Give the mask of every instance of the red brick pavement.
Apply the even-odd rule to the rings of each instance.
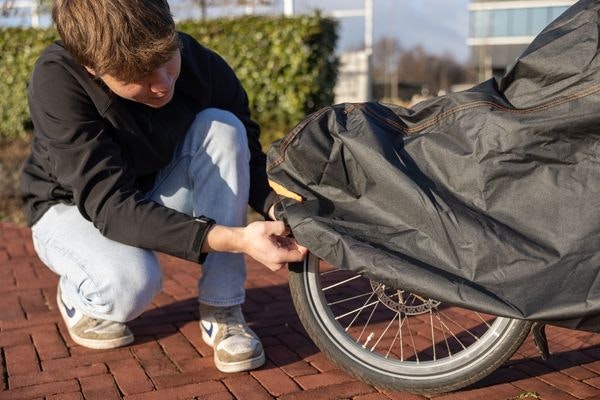
[[[267,357],[266,366],[248,373],[224,374],[213,368],[211,349],[203,343],[197,324],[196,281],[200,272],[197,265],[161,255],[165,273],[164,288],[147,311],[130,325],[136,336],[136,342],[129,347],[113,350],[97,351],[84,348],[72,342],[56,309],[55,296],[57,277],[43,266],[33,252],[29,229],[11,224],[0,224],[0,399],[121,399],[133,400],[160,399],[280,399],[284,400],[309,399],[400,400],[425,398],[411,394],[382,392],[353,378],[328,361],[307,336],[295,313],[287,285],[287,271],[274,273],[250,260],[245,313],[255,331],[262,337]],[[463,391],[437,396],[435,400],[510,399],[600,399],[600,335],[551,327],[548,334],[553,354],[549,361],[541,361],[530,337],[512,359],[486,379]],[[524,396],[528,392],[536,393],[538,397]]]

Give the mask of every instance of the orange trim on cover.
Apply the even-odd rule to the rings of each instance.
[[[303,198],[299,195],[287,189],[283,186],[269,179],[269,184],[274,191],[278,194],[285,197],[301,202],[303,201]]]

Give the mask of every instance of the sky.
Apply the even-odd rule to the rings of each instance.
[[[468,12],[467,7],[470,0],[372,0],[374,19],[374,42],[383,37],[396,38],[403,48],[411,48],[421,44],[428,52],[439,55],[450,54],[458,61],[464,61],[468,58],[469,50],[466,41],[468,30]],[[363,17],[348,17],[340,20],[340,26],[338,47],[340,51],[359,48],[364,45],[364,32],[365,25]],[[316,9],[322,10],[326,15],[328,11],[337,10],[364,10],[364,0],[294,0],[295,11],[299,13],[310,12]],[[175,15],[193,15],[189,8],[190,0],[168,0]],[[29,20],[27,18],[11,19],[0,17],[0,25],[20,24]],[[274,0],[277,8],[283,11],[283,0]],[[42,18],[42,24],[48,24],[48,18]]]
[[[411,48],[420,44],[429,52],[440,55],[446,53],[453,55],[457,61],[465,61],[469,55],[469,49],[466,43],[469,23],[468,18],[468,6],[469,0],[373,0],[374,12],[373,34],[375,41],[383,37],[395,37],[404,48]],[[339,45],[342,50],[346,48],[356,48],[362,46],[364,42],[364,18],[355,17],[341,19]],[[296,0],[296,10],[303,11],[318,8],[325,12],[329,10],[360,9],[364,8],[364,0]]]
[[[383,37],[392,37],[397,39],[404,48],[411,48],[420,44],[429,52],[440,55],[446,53],[452,54],[457,61],[465,61],[469,55],[469,49],[466,43],[468,32],[468,6],[469,0],[373,0],[374,27],[374,42]],[[364,34],[365,22],[364,17],[349,17],[340,19],[340,26],[338,46],[340,51],[359,48],[364,46]],[[319,10],[325,13],[336,10],[364,10],[366,0],[294,0],[294,8],[296,13],[304,13]],[[274,4],[273,10],[283,11],[283,0],[272,0]],[[168,0],[176,9],[178,3],[184,3],[190,0]],[[190,13],[185,7],[184,12]]]

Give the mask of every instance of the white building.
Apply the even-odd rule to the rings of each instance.
[[[503,74],[506,69],[526,48],[533,40],[548,24],[559,16],[570,6],[576,2],[575,0],[472,0],[469,5],[470,21],[470,30],[467,42],[471,48],[473,57],[479,67],[479,81],[487,79],[493,75],[499,76]]]

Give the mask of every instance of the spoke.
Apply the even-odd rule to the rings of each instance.
[[[403,322],[400,316],[400,314],[399,312],[396,313],[396,317],[394,317],[394,321],[395,320],[397,316],[399,324],[397,332],[392,341],[385,356],[385,358],[388,358],[395,343],[395,342],[401,333],[402,323]],[[401,342],[402,344],[402,340],[401,338]]]
[[[444,313],[438,310],[437,311],[438,313],[452,323],[457,326],[465,332],[472,336],[475,340],[479,340],[480,338],[474,334],[469,330],[452,318],[451,318]]]
[[[434,330],[433,313],[431,308],[429,311],[430,322],[431,330],[432,345],[433,355],[433,359],[434,361],[437,360],[436,348],[436,344]]]
[[[426,299],[416,294],[412,293],[411,294],[411,295],[413,298],[418,300],[422,302],[423,303],[427,303],[428,301],[428,299]],[[414,305],[414,301],[413,299],[413,303]]]
[[[444,326],[455,340],[460,344],[464,351],[466,348],[464,344],[462,342],[452,331],[442,320],[438,314],[440,313],[439,310],[437,314],[436,315],[436,319],[437,317],[440,322],[440,324]]]
[[[336,315],[335,320],[338,320],[342,318],[352,314],[356,312],[360,312],[360,311],[373,305],[375,305],[379,303],[378,299],[377,301],[372,302],[356,309],[348,312],[339,316],[337,316]]]
[[[369,314],[369,318],[367,318],[367,322],[364,325],[362,331],[361,330],[357,340],[355,341],[360,342],[360,338],[361,340],[363,334],[367,328],[367,326],[371,320],[371,317],[373,317],[373,314],[377,308],[380,302],[376,302],[375,307],[371,310],[371,314]],[[345,331],[348,332],[348,330],[356,320],[360,314],[360,312],[354,316],[354,317],[348,326],[346,327]],[[371,295],[367,300],[367,302],[372,299],[375,294],[376,293],[371,293]]]
[[[327,271],[319,272],[320,276],[323,276],[328,275],[333,273],[342,272],[349,272],[344,270],[338,269],[334,269]]]
[[[402,327],[407,319],[407,315],[405,313],[405,315],[401,322],[399,327],[400,333],[400,356],[401,361],[404,361],[403,339],[402,331]]]
[[[444,339],[445,345],[446,343],[446,348],[448,352],[449,357],[452,357],[452,351],[449,345],[445,329],[444,330],[444,326],[441,322],[441,319],[440,322],[440,329],[442,332]]]
[[[411,341],[412,346],[415,354],[416,362],[419,363],[420,361],[418,356],[418,352],[414,343],[414,339],[413,337],[412,330],[410,327],[410,321],[408,318],[408,316],[405,316],[408,330]]]
[[[340,304],[345,302],[357,299],[363,297],[368,296],[372,297],[375,294],[373,292],[369,292],[351,297],[326,304],[329,306]]]
[[[387,332],[390,327],[395,320],[396,318],[396,316],[394,316],[394,317],[389,323],[384,330],[377,341],[376,342],[371,349],[371,351],[374,351],[375,348],[379,343]]]
[[[491,328],[491,324],[487,323],[489,322],[483,318],[479,312],[475,312],[475,313],[480,320],[489,328]]]
[[[326,291],[333,288],[349,282],[359,278],[361,278],[361,276],[359,275],[357,275],[353,277],[329,286],[321,289],[323,290],[321,291]]]

